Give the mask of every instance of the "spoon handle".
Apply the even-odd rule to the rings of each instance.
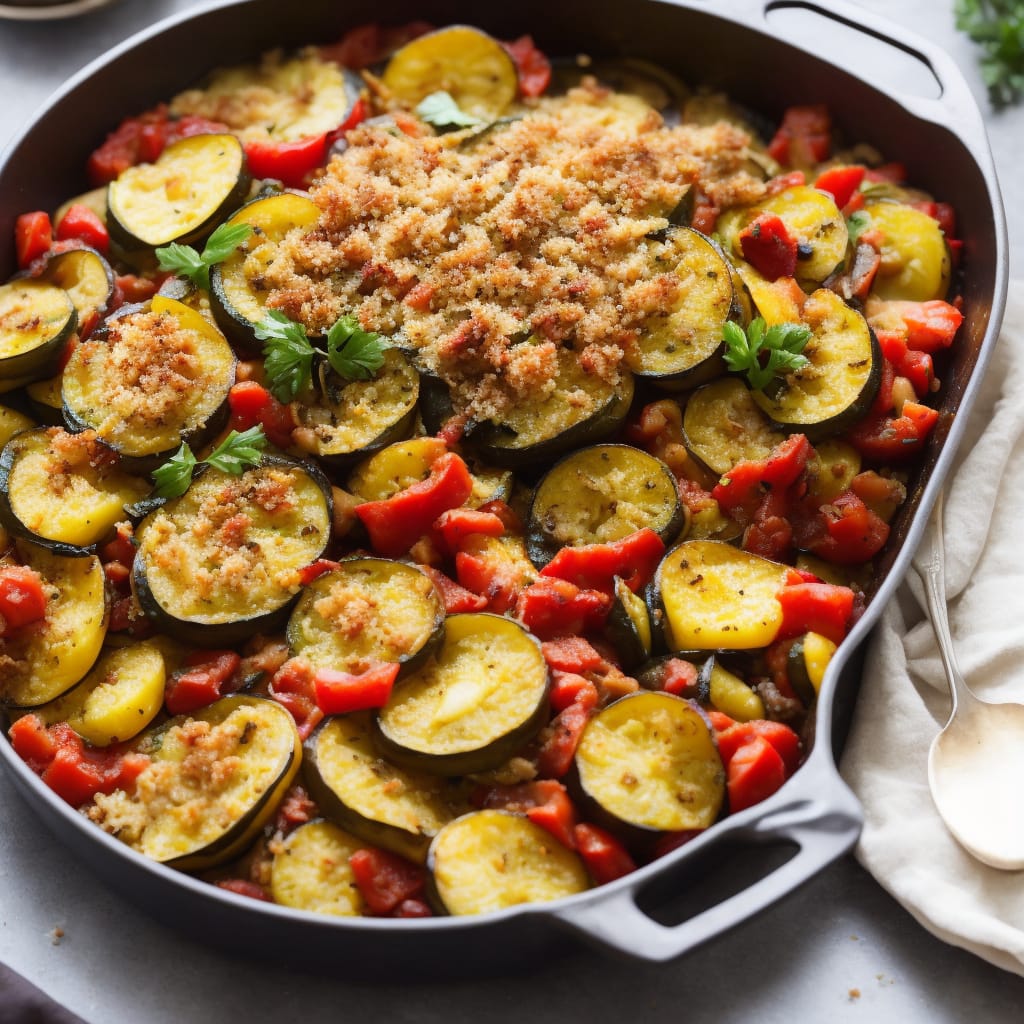
[[[923,584],[929,616],[935,635],[951,692],[952,702],[951,714],[955,714],[959,703],[965,703],[976,698],[965,681],[956,658],[948,617],[944,565],[945,551],[944,546],[943,523],[944,497],[940,489],[935,505],[932,518],[934,529],[933,541],[926,556],[921,556],[914,562],[915,568]]]

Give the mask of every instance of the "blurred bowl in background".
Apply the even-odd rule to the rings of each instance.
[[[0,3],[0,17],[16,20],[45,20],[72,17],[86,13],[114,2],[114,0],[6,0]]]

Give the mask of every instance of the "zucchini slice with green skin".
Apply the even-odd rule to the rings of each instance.
[[[85,810],[90,819],[136,851],[162,863],[186,871],[204,870],[234,858],[254,840],[273,814],[300,767],[301,745],[292,716],[278,702],[248,695],[235,695],[224,698],[192,714],[176,717],[142,736],[134,747],[152,759],[140,775],[132,795],[120,789],[108,795],[98,794]]]
[[[88,246],[49,255],[45,268],[39,278],[64,289],[68,294],[77,312],[79,337],[86,337],[105,314],[114,293],[115,279],[111,266],[100,253]]]
[[[17,382],[16,387],[51,375],[58,371],[61,356],[78,323],[78,316],[71,298],[63,288],[46,281],[35,279],[16,279],[0,286],[0,382]]]
[[[647,661],[651,656],[653,644],[652,628],[648,609],[643,599],[632,591],[622,578],[615,577],[613,602],[605,627],[606,636],[618,655],[623,669],[629,671]]]
[[[383,72],[383,82],[392,97],[413,109],[427,96],[439,91],[447,91],[461,109],[473,116],[492,121],[504,114],[518,94],[518,76],[514,62],[499,42],[479,29],[456,24],[418,37],[399,49],[391,58]]]
[[[271,894],[275,903],[295,909],[315,913],[346,917],[363,915],[365,905],[348,859],[366,844],[329,821],[316,819],[301,826],[291,833],[275,852],[271,866]]]
[[[536,394],[521,405],[511,409],[498,421],[487,421],[479,425],[470,438],[473,447],[484,461],[505,468],[515,468],[540,463],[582,446],[604,440],[623,425],[634,394],[634,376],[625,369],[617,384],[612,384],[585,371],[580,365],[576,353],[569,349],[561,349],[558,354],[558,370],[555,390],[538,401]]]
[[[878,392],[883,362],[878,342],[863,315],[846,304],[840,296],[827,289],[819,289],[809,296],[804,306],[803,320],[813,333],[802,352],[809,364],[779,380],[772,394],[753,392],[754,401],[778,428],[786,432],[804,432],[812,443],[846,429],[868,411]]]
[[[267,632],[283,626],[300,590],[301,570],[319,558],[328,542],[332,520],[331,486],[315,466],[282,456],[264,454],[260,464],[237,477],[212,467],[195,476],[187,492],[146,516],[136,531],[137,548],[132,573],[132,588],[142,609],[162,631],[189,644],[206,647],[231,646],[258,632]]]
[[[372,379],[345,382],[330,373],[322,393],[315,403],[299,402],[294,406],[300,424],[293,433],[293,440],[298,446],[329,465],[343,467],[408,435],[413,428],[419,392],[419,375],[403,354],[394,348],[384,352],[384,363]]]
[[[86,556],[125,516],[125,506],[143,498],[151,489],[147,480],[124,473],[117,464],[117,458],[89,432],[70,434],[56,426],[23,432],[8,442],[0,453],[0,521],[9,531],[66,556]]]
[[[734,720],[743,722],[765,718],[766,710],[762,699],[743,679],[726,669],[715,659],[711,668],[707,700],[713,708],[727,715]]]
[[[718,818],[725,798],[725,772],[706,718],[690,702],[665,692],[639,691],[616,700],[591,718],[584,729],[575,756],[576,781],[595,818],[636,846],[643,846],[658,832],[708,828]]]
[[[872,287],[873,294],[884,300],[926,301],[945,297],[949,288],[951,272],[951,257],[943,232],[934,218],[908,204],[881,199],[867,201],[864,210],[870,218],[870,227],[879,229],[883,235],[880,265]]]
[[[809,707],[816,699],[828,665],[838,646],[826,637],[814,632],[809,632],[792,643],[787,656],[787,674],[792,687],[802,702]]]
[[[287,636],[292,653],[309,661],[312,665],[357,674],[380,662],[398,662],[406,675],[423,663],[443,637],[445,613],[443,600],[431,580],[414,565],[378,558],[358,558],[345,561],[306,586],[288,621]]]
[[[762,460],[786,438],[783,433],[772,429],[770,422],[754,400],[750,391],[742,381],[733,377],[723,377],[693,392],[686,403],[683,418],[683,438],[688,451],[715,474],[723,475],[741,460]]]
[[[552,838],[551,834],[523,816],[501,810],[485,809],[462,816],[443,828],[431,845],[428,866],[432,872],[433,894],[441,909],[452,915],[468,915],[492,912],[526,903],[545,902],[580,893],[591,887],[590,878],[579,855]]]
[[[247,196],[251,180],[241,142],[232,134],[201,134],[181,139],[167,146],[154,163],[144,163],[128,168],[107,187],[107,224],[112,242],[130,256],[175,242],[189,245],[203,241],[228,215],[238,208]]]
[[[62,374],[32,382],[25,387],[25,391],[28,407],[39,423],[49,426],[65,426],[65,421],[63,413],[62,388]]]
[[[667,545],[676,540],[686,525],[686,510],[680,500],[677,482],[670,469],[659,459],[631,445],[605,444],[584,448],[563,458],[538,483],[531,506],[527,526],[527,546],[530,559],[539,567],[544,567],[563,546],[576,546],[620,540],[645,527],[653,529]]]
[[[419,863],[424,862],[431,839],[464,808],[450,783],[431,776],[406,771],[381,758],[372,741],[370,726],[362,714],[329,717],[306,741],[303,774],[308,790],[324,815],[367,843],[390,850]]]
[[[653,584],[662,610],[665,639],[671,651],[728,649],[743,650],[765,647],[775,639],[782,622],[782,607],[776,596],[788,578],[789,568],[723,542],[702,540],[683,542],[664,557]]]
[[[68,693],[36,710],[46,724],[66,721],[78,735],[95,746],[105,746],[133,738],[152,722],[163,706],[166,677],[165,656],[156,643],[144,641],[127,647],[107,649],[83,680]]]
[[[235,356],[223,335],[204,316],[174,299],[157,295],[149,306],[110,318],[89,340],[76,347],[62,375],[63,413],[71,431],[95,430],[99,438],[122,456],[126,469],[148,473],[170,457],[184,441],[195,450],[222,428],[228,416],[227,396],[235,377]]]
[[[294,230],[309,230],[315,225],[320,214],[319,207],[308,197],[289,192],[283,192],[265,196],[260,196],[247,203],[228,220],[229,225],[248,224],[253,231],[227,259],[211,268],[211,309],[218,325],[231,342],[246,350],[260,352],[262,343],[255,336],[255,327],[265,316],[268,291],[263,287],[265,272],[275,258],[277,246],[286,235]]]
[[[627,354],[626,363],[638,377],[653,379],[655,383],[676,389],[695,386],[725,371],[722,327],[729,319],[741,319],[735,298],[732,273],[726,260],[712,241],[690,227],[672,227],[642,242],[650,277],[641,284],[645,287],[659,285],[671,290],[671,312],[652,316],[641,330],[634,349]]]
[[[21,630],[0,640],[0,705],[22,708],[34,708],[56,699],[68,691],[86,676],[98,657],[107,631],[108,617],[104,572],[98,558],[66,558],[27,542],[17,542],[16,551],[22,562],[39,573],[43,580],[47,595],[45,618],[32,630]]]
[[[438,775],[463,775],[497,768],[535,736],[548,718],[549,672],[538,640],[512,619],[487,613],[452,614],[446,621],[444,642],[435,658],[395,688],[389,701],[375,718],[375,742],[384,755],[401,766]]]
[[[0,447],[4,446],[19,432],[31,429],[36,426],[35,422],[28,416],[18,410],[5,406],[0,405]]]
[[[447,451],[446,443],[434,437],[418,437],[388,445],[358,464],[351,473],[348,480],[348,490],[364,501],[379,501],[388,499],[399,492],[429,477],[432,464]]]
[[[860,454],[852,445],[837,438],[831,438],[815,444],[813,454],[808,461],[807,472],[808,494],[814,497],[818,506],[832,502],[839,494],[848,489],[854,477],[860,473],[862,462]]]

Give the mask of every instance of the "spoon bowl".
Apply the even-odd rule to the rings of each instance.
[[[928,609],[952,697],[951,715],[945,727],[934,739],[929,752],[928,777],[934,804],[952,836],[975,858],[992,867],[1005,870],[1024,869],[1024,705],[1012,702],[989,702],[977,696],[966,683],[956,659],[948,619],[944,579],[943,504],[941,491],[934,512],[935,535],[930,556],[914,563],[923,584]]]

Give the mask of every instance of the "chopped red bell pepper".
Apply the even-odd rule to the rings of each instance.
[[[817,177],[814,183],[814,188],[830,193],[838,207],[842,209],[847,205],[859,187],[865,176],[865,168],[860,165],[843,165],[830,168]]]
[[[934,361],[929,353],[908,348],[905,333],[891,330],[877,330],[876,335],[884,357],[892,364],[894,373],[910,380],[918,397],[923,397],[930,393],[934,376]]]
[[[614,591],[614,577],[620,577],[634,593],[641,589],[651,580],[664,553],[664,543],[654,530],[643,528],[618,541],[562,548],[541,572],[542,576],[559,578],[573,583],[583,589],[593,589],[608,593]]]
[[[53,229],[49,215],[43,211],[35,211],[22,214],[15,221],[15,241],[18,265],[22,269],[28,268],[31,263],[50,249],[53,243]]]
[[[456,453],[446,452],[432,464],[429,477],[410,486],[388,499],[363,503],[354,510],[368,532],[373,550],[387,557],[397,557],[405,553],[423,534],[427,533],[436,519],[445,511],[461,506],[472,493],[472,478],[464,461]]]
[[[770,742],[762,736],[755,735],[735,752],[729,761],[727,769],[727,784],[730,812],[735,813],[761,802],[779,789],[786,780],[785,764],[782,757]]]
[[[907,344],[910,349],[931,353],[951,346],[957,331],[963,321],[963,314],[954,306],[942,300],[937,299],[924,302],[894,301],[889,305],[902,317],[907,329]]]
[[[494,537],[502,536],[505,532],[505,525],[500,517],[490,512],[465,508],[456,508],[442,513],[433,525],[434,531],[439,535],[444,549],[451,555],[456,554],[461,548],[466,537],[476,533]]]
[[[0,636],[5,636],[33,622],[41,620],[45,617],[47,600],[43,579],[37,571],[27,566],[11,565],[2,565],[0,569]]]
[[[485,598],[489,610],[497,614],[503,614],[513,608],[532,575],[532,569],[521,563],[513,550],[506,549],[499,541],[488,544],[486,535],[469,535],[463,543],[463,548],[455,556],[456,575],[460,584]]]
[[[323,575],[336,569],[340,568],[340,563],[330,559],[320,558],[304,567],[300,570],[299,575],[300,582],[302,586],[308,586]]]
[[[247,141],[244,146],[246,158],[250,172],[257,178],[268,178],[280,180],[286,187],[301,188],[306,184],[307,176],[315,169],[322,166],[326,161],[328,145],[327,132],[290,141],[279,141],[268,138]]]
[[[241,660],[236,652],[228,650],[214,651],[205,650],[194,652],[185,658],[186,670],[172,674],[167,682],[165,692],[165,706],[172,715],[184,714],[209,705],[225,694],[224,687],[237,670]]]
[[[425,869],[392,852],[373,847],[368,847],[356,851],[348,858],[357,887],[371,913],[380,916],[390,914],[405,901],[419,897],[424,892],[426,884]]]
[[[806,185],[806,177],[803,170],[794,170],[787,172],[781,173],[768,180],[765,184],[765,195],[774,196],[794,187]]]
[[[621,842],[607,831],[589,823],[581,823],[575,826],[574,835],[576,848],[596,884],[601,885],[619,878],[636,870],[636,863]]]
[[[312,665],[306,660],[300,657],[289,658],[275,673],[268,688],[268,695],[288,710],[295,722],[300,738],[304,740],[309,736],[324,717],[324,713],[317,704],[314,683],[314,671]]]
[[[118,298],[117,306],[127,302],[143,302],[153,297],[159,288],[160,281],[134,274],[124,274],[115,276],[115,294]],[[111,306],[116,304],[112,300]]]
[[[428,565],[419,565],[420,570],[429,576],[440,593],[445,606],[446,614],[481,611],[487,607],[487,600],[484,596],[474,593],[457,583],[440,570]]]
[[[314,671],[313,680],[316,702],[325,715],[342,714],[356,711],[383,707],[390,697],[400,666],[396,661],[376,665],[359,674],[354,674],[327,668],[319,668]]]
[[[938,420],[938,411],[918,403],[904,402],[901,413],[898,417],[873,415],[853,427],[847,434],[848,441],[865,457],[883,463],[891,463],[905,461],[918,453]]]
[[[551,722],[542,734],[542,741],[537,760],[538,773],[541,777],[552,778],[561,778],[569,772],[579,741],[590,717],[590,710],[580,702],[574,702],[558,714]]]
[[[575,849],[573,830],[576,823],[576,811],[564,785],[553,779],[542,779],[514,785],[494,786],[487,793],[479,806],[489,809],[502,809],[524,814],[530,820],[547,831],[569,849]]]
[[[71,205],[56,226],[56,237],[60,240],[76,239],[104,254],[109,251],[110,237],[106,225],[92,209],[84,204],[76,203]]]
[[[542,95],[550,83],[552,71],[550,63],[545,54],[536,47],[530,35],[524,35],[513,41],[501,42],[503,47],[513,59],[517,69],[520,95],[527,97],[536,97]]]
[[[768,146],[769,155],[780,164],[794,166],[815,165],[827,159],[831,149],[831,119],[827,108],[822,105],[791,106],[784,112],[782,123]]]
[[[552,683],[549,695],[550,706],[557,714],[575,702],[589,709],[597,706],[599,698],[597,687],[592,681],[575,672],[552,669]]]
[[[568,581],[550,577],[543,577],[520,592],[515,607],[515,614],[532,633],[544,640],[590,632],[603,626],[612,605],[612,595],[599,590],[583,589]]]
[[[746,226],[739,234],[739,241],[744,259],[768,280],[773,281],[781,277],[792,277],[796,270],[798,254],[798,242],[790,234],[781,218],[773,214],[763,213]]]
[[[823,519],[825,532],[804,545],[813,553],[833,563],[846,565],[866,562],[881,550],[888,538],[890,530],[888,524],[874,512],[851,490],[846,490],[830,503],[821,508],[819,514]]]
[[[549,667],[553,670],[578,673],[603,670],[608,663],[589,641],[580,636],[567,636],[542,643],[543,655]]]
[[[296,423],[290,407],[278,401],[267,388],[252,379],[234,384],[229,392],[228,399],[231,416],[230,427],[241,432],[257,425],[262,425],[266,436],[270,442],[280,448],[287,448],[291,443],[291,435]]]
[[[729,512],[744,507],[750,515],[762,499],[765,487],[773,491],[784,490],[797,481],[806,468],[812,449],[805,434],[793,434],[774,448],[764,460],[742,460],[730,469],[711,492],[711,496],[723,510]]]
[[[782,609],[783,618],[778,635],[779,639],[798,636],[808,632],[818,633],[838,644],[845,638],[853,611],[854,601],[853,591],[848,587],[820,582],[816,583],[802,583],[782,587],[777,596]]]

